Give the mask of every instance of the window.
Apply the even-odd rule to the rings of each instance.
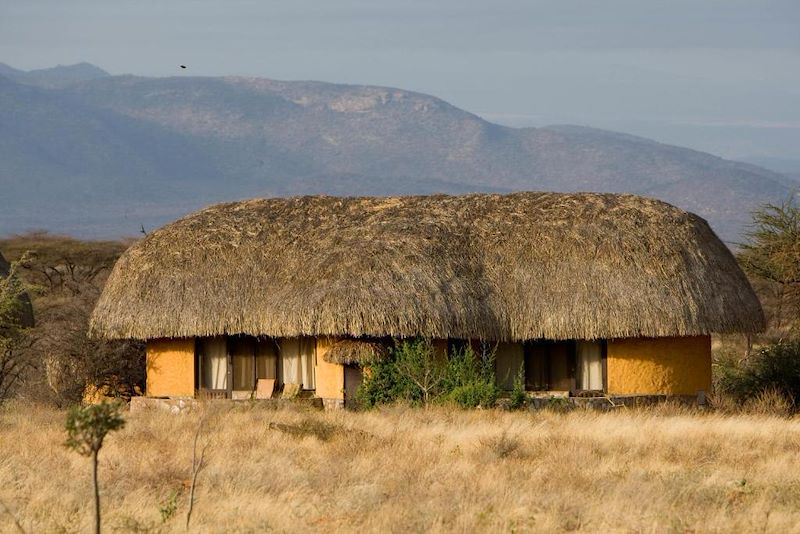
[[[526,390],[560,391],[591,390],[601,391],[605,389],[605,341],[558,341],[540,340],[525,343],[525,368]]]
[[[245,398],[256,389],[258,379],[273,379],[282,384],[288,383],[299,384],[306,390],[315,390],[316,340],[311,337],[274,339],[270,338],[256,338],[247,336],[217,337],[198,339],[196,357],[196,386],[200,391],[210,392],[213,398],[221,397]]]
[[[315,389],[315,339],[310,337],[301,337],[299,338],[283,338],[278,341],[279,357],[281,372],[281,379],[283,383],[301,384],[302,389],[309,390]]]
[[[233,383],[232,388],[235,391],[252,391],[255,389],[256,379],[255,338],[245,337],[237,337],[229,338],[228,343],[229,351],[231,356],[232,364]]]
[[[227,391],[227,386],[228,364],[226,342],[225,337],[214,337],[199,340],[197,344],[198,378],[199,385],[201,389],[220,391]]]
[[[602,348],[601,343],[597,341],[578,341],[576,344],[576,375],[577,389],[582,390],[604,390],[603,381]]]
[[[278,351],[274,340],[270,338],[266,338],[257,340],[255,349],[256,371],[256,375],[258,379],[278,379]]]

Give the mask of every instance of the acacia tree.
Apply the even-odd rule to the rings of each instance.
[[[0,255],[0,313],[0,401],[8,397],[10,391],[30,363],[25,353],[25,343],[28,337],[29,325],[32,321],[30,317],[29,302],[26,292],[26,286],[17,275],[17,270],[20,263],[15,261],[8,267]]]
[[[18,382],[15,393],[29,398],[52,401],[60,405],[68,405],[82,400],[88,384],[94,390],[106,394],[126,397],[143,385],[145,372],[143,344],[134,341],[93,339],[88,336],[89,318],[114,263],[129,243],[113,241],[85,241],[39,232],[35,232],[0,240],[0,246],[11,257],[21,257],[26,251],[30,251],[24,261],[19,261],[18,277],[37,288],[33,302],[36,312],[36,328],[29,332],[26,342],[32,346],[25,353],[33,367],[29,366]]]
[[[778,205],[767,204],[754,211],[751,229],[747,234],[748,242],[742,245],[738,255],[738,259],[744,270],[756,284],[759,291],[771,310],[772,326],[776,331],[787,327],[793,330],[797,325],[800,314],[800,208],[793,197]]]
[[[121,414],[122,402],[115,401],[110,403],[106,402],[83,407],[79,406],[74,407],[69,411],[66,422],[66,428],[68,436],[64,446],[92,459],[92,474],[94,493],[94,533],[99,534],[101,524],[100,501],[98,477],[98,455],[108,432],[123,428],[125,423]]]

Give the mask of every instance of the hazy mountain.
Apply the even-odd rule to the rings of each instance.
[[[741,160],[782,174],[797,180],[800,176],[800,159],[779,158],[771,157],[749,157]]]
[[[624,191],[658,197],[705,216],[725,239],[736,240],[753,207],[760,203],[785,198],[791,186],[787,178],[754,165],[732,162],[707,154],[623,134],[575,126],[513,128],[495,125],[432,96],[391,88],[245,78],[145,78],[129,76],[104,76],[42,88],[0,79],[0,160],[12,164],[0,167],[0,186],[11,193],[0,198],[0,234],[36,227],[88,235],[134,234],[142,223],[149,228],[211,201],[251,196],[325,193],[342,195],[521,190],[592,191]]]
[[[109,76],[107,72],[91,64],[83,62],[78,64],[66,66],[61,65],[50,68],[27,71],[16,69],[4,63],[0,63],[0,75],[17,82],[44,87],[58,87],[72,83],[96,79]]]

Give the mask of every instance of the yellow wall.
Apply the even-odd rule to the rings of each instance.
[[[315,376],[316,382],[316,395],[318,398],[344,400],[344,366],[340,364],[325,362],[324,355],[327,351],[337,340],[334,338],[323,338],[321,337],[317,339]]]
[[[194,338],[184,338],[182,339],[170,339],[148,340],[146,350],[146,362],[147,380],[146,395],[150,397],[173,396],[194,396],[194,365],[195,343]]]
[[[710,391],[711,385],[711,345],[710,336],[695,336],[691,337],[635,338],[608,341],[607,362],[608,394],[660,394],[695,395],[699,390]]]

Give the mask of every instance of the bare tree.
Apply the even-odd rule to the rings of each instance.
[[[198,475],[204,466],[205,454],[208,446],[208,442],[204,443],[198,452],[198,445],[202,431],[204,427],[206,419],[205,414],[198,423],[194,438],[191,471],[191,477],[190,490],[188,500],[188,506],[185,527],[188,532],[195,501],[195,492]]]

